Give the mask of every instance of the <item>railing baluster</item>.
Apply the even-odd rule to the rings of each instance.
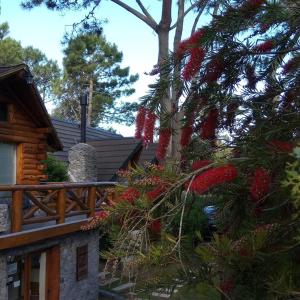
[[[18,232],[22,230],[23,216],[23,191],[21,190],[17,191],[13,191],[12,194],[12,216],[11,231],[14,232]]]
[[[89,209],[88,217],[93,217],[95,216],[95,212],[96,196],[96,187],[89,187],[88,190],[88,201],[87,205]]]
[[[59,216],[59,217],[57,221],[58,224],[61,224],[65,222],[65,216],[66,198],[66,190],[64,189],[62,189],[58,191],[57,202],[57,212]]]

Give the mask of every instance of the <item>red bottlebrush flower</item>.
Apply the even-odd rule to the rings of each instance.
[[[168,146],[170,142],[172,132],[170,128],[162,128],[164,129],[160,129],[158,146],[156,152],[156,156],[158,160],[162,160],[165,158]]]
[[[271,51],[275,46],[275,43],[271,40],[267,40],[269,41],[266,41],[254,47],[253,50],[257,52],[263,53]]]
[[[265,0],[248,0],[247,3],[249,6],[257,8],[261,6],[261,5],[265,3]]]
[[[158,197],[162,196],[167,189],[166,185],[161,185],[152,190],[146,193],[147,198],[151,201],[153,201],[157,199]]]
[[[271,178],[269,174],[266,169],[261,168],[257,168],[254,173],[251,185],[250,191],[251,197],[254,202],[258,202],[259,201],[268,193],[270,188]]]
[[[294,57],[289,60],[283,67],[282,75],[283,74],[285,75],[288,74],[297,69],[297,68],[300,63],[300,56],[296,57]]]
[[[152,111],[148,111],[145,119],[144,130],[144,144],[154,143],[153,142],[154,128],[155,126],[156,116]]]
[[[146,113],[146,109],[144,107],[140,107],[137,114],[136,121],[136,125],[135,138],[140,139],[142,138],[142,133],[144,128]]]
[[[190,50],[190,56],[189,60],[185,66],[182,73],[183,79],[187,81],[191,80],[199,71],[201,66],[201,64],[205,56],[205,51],[201,48],[194,48]]]
[[[222,292],[226,294],[230,294],[233,290],[234,288],[234,284],[232,280],[230,279],[225,279],[227,280],[222,280],[220,284],[220,288]]]
[[[245,247],[241,247],[239,250],[239,255],[243,257],[247,257],[251,256],[251,253],[249,249]]]
[[[215,132],[218,125],[218,119],[219,115],[218,110],[217,108],[214,108],[210,110],[206,119],[202,122],[201,127],[200,137],[205,140],[208,139],[214,139],[215,137]]]
[[[191,141],[191,137],[193,132],[193,129],[191,125],[188,125],[184,127],[181,130],[181,134],[180,145],[183,147],[185,147],[189,145]]]
[[[190,48],[194,48],[198,44],[200,40],[203,36],[204,34],[204,30],[202,29],[200,29],[193,34],[192,34],[190,38],[187,39],[180,42],[178,48],[176,55],[178,59],[182,59],[183,55],[188,51],[186,50],[190,50]]]
[[[97,228],[102,224],[104,220],[108,218],[109,214],[107,211],[99,211],[97,212],[96,212],[94,217],[89,221],[85,224],[81,226],[81,230],[85,231],[90,230]]]
[[[262,23],[259,25],[259,31],[261,34],[266,32],[270,27],[270,25]]]
[[[251,65],[248,64],[246,67],[245,74],[246,72],[246,76],[248,83],[248,87],[251,89],[255,89],[257,81],[256,75],[255,72],[255,68]]]
[[[192,165],[192,170],[197,170],[202,168],[212,163],[212,161],[210,160],[197,160],[199,161],[195,161]]]
[[[231,128],[233,126],[237,109],[238,109],[238,103],[231,103],[227,106],[226,111],[226,118],[225,125],[229,128]]]
[[[223,72],[225,67],[224,64],[219,57],[216,57],[209,62],[206,67],[206,72],[202,80],[202,82],[213,83],[211,82],[216,82],[221,76]]]
[[[211,188],[230,181],[234,180],[237,176],[237,169],[232,165],[230,164],[218,167],[207,170],[196,176],[190,185],[190,190],[197,192],[198,194],[202,194],[206,192]],[[186,183],[185,187],[187,188],[189,185],[189,183]]]
[[[151,222],[149,226],[150,231],[155,234],[160,234],[161,230],[161,221],[159,220],[155,220]]]
[[[120,196],[119,195],[119,200],[122,201],[127,201],[132,204],[134,203],[134,201],[140,197],[140,193],[137,189],[130,187],[129,188],[122,192]]]
[[[294,144],[290,142],[286,142],[277,140],[271,140],[273,141],[269,141],[268,144],[273,147],[276,151],[283,152],[288,152],[288,153],[293,151],[294,145]]]
[[[204,35],[205,31],[202,28],[198,30],[193,33],[190,37],[191,38],[188,38],[187,42],[189,46],[197,45],[200,41],[200,40]]]

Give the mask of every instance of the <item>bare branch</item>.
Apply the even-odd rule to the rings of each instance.
[[[203,2],[202,4],[203,4],[201,9],[198,12],[197,16],[194,21],[191,32],[192,35],[195,32],[196,28],[197,25],[201,15],[202,15],[203,12],[208,2],[208,0],[204,1]]]
[[[141,13],[135,9],[128,5],[123,2],[124,1],[118,0],[111,0],[111,1],[120,6],[138,18],[144,22],[156,32],[157,30],[157,26],[156,22],[152,23],[154,22],[146,16]]]
[[[184,13],[182,17],[182,19],[184,19],[187,14],[196,7],[200,5],[199,2],[195,2],[197,3],[192,4]],[[177,20],[171,27],[170,30],[174,30],[172,29],[176,28],[177,24],[183,20],[178,19]],[[203,2],[205,1],[200,1]]]
[[[157,25],[156,21],[154,19],[150,14],[141,1],[142,0],[136,0],[137,3],[146,17],[150,20]]]
[[[179,42],[180,42],[182,35],[183,28],[184,12],[184,0],[179,0],[178,3],[178,10],[176,31],[175,33],[173,45],[173,51],[175,52],[177,50]]]

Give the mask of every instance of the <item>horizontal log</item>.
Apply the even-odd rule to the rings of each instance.
[[[28,131],[24,130],[17,130],[13,128],[5,128],[1,126],[0,129],[0,134],[9,134],[15,136],[33,137],[34,138],[41,139],[45,138],[45,134],[37,133],[36,134],[35,130]]]
[[[35,138],[28,137],[24,136],[14,136],[10,134],[1,134],[0,132],[0,139],[1,141],[14,142],[21,143],[25,142],[32,143],[39,143],[39,139]]]
[[[36,163],[32,164],[23,164],[23,168],[25,171],[25,169],[29,170],[38,168],[38,164]]]
[[[42,153],[44,154],[37,154],[37,159],[39,160],[43,160],[47,159],[47,153]]]
[[[42,175],[37,175],[37,178],[40,180],[47,180],[48,179],[48,175],[44,174],[40,174]]]
[[[32,164],[36,165],[40,163],[41,162],[37,159],[23,159],[23,164],[26,165],[34,165]]]
[[[53,216],[47,216],[37,217],[33,217],[28,219],[24,219],[23,221],[23,225],[33,224],[38,223],[43,223],[53,220],[57,220],[59,216],[57,215]]]
[[[49,134],[47,133],[52,133],[52,128],[50,127],[46,127],[42,128],[37,128],[36,131],[40,133],[44,133]]]
[[[41,171],[36,169],[24,169],[23,172],[23,177],[25,177],[27,175],[42,175]]]
[[[39,185],[26,185],[22,184],[18,185],[0,185],[0,191],[8,191],[23,190],[32,191],[51,190],[68,189],[81,188],[90,187],[94,186],[100,188],[105,188],[112,187],[116,186],[117,182],[80,182],[78,183],[51,183]]]
[[[26,159],[37,159],[37,154],[34,154],[27,152],[24,151],[23,154],[23,158]]]

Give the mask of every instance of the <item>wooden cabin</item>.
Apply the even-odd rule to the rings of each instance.
[[[7,300],[59,300],[75,299],[96,300],[98,293],[98,235],[97,231],[81,232],[81,226],[100,209],[103,202],[106,198],[106,187],[113,184],[102,182],[72,183],[46,183],[47,178],[43,171],[45,167],[43,161],[47,156],[47,152],[60,151],[62,146],[36,87],[32,80],[32,75],[25,64],[9,67],[0,67],[0,300]]]

